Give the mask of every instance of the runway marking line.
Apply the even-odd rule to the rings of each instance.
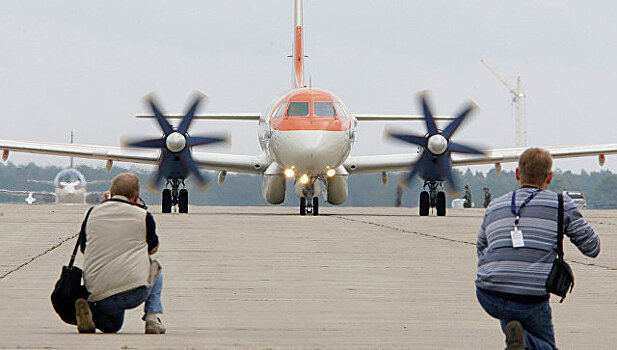
[[[449,242],[475,246],[478,245],[474,242],[471,242],[463,240],[458,240],[444,237],[432,234],[413,231],[374,222],[362,220],[357,220],[350,218],[338,215],[330,215],[330,217],[334,217],[339,219],[361,223],[367,224],[400,232],[422,236],[435,239]],[[617,271],[617,267],[614,267],[606,265],[591,263],[569,259],[564,259],[574,264],[590,267],[594,267],[605,270],[613,271]]]
[[[64,243],[77,237],[78,233],[74,235],[64,239],[58,243],[48,248],[44,251],[33,257],[32,257],[27,261],[18,266],[11,270],[0,276],[0,280],[4,279],[6,277],[12,273],[17,271],[31,263],[35,260],[60,247]]]

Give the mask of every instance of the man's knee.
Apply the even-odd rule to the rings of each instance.
[[[96,325],[99,330],[104,333],[117,333],[120,329],[122,327],[122,323],[118,323],[120,324],[114,324],[100,325],[102,326]]]

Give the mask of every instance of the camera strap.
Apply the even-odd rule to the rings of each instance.
[[[564,226],[563,228],[564,220],[564,208],[563,195],[558,193],[558,232],[557,253],[559,258],[563,259],[564,257],[563,243],[564,235]]]
[[[91,212],[94,207],[90,207],[83,222],[79,233],[78,238],[72,253],[68,267],[70,268],[73,266],[77,251],[79,247],[82,240],[82,238],[85,234],[85,231],[86,223]]]

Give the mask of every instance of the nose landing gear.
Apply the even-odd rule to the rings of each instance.
[[[312,214],[314,216],[318,216],[319,214],[319,201],[318,197],[313,197],[312,200],[307,200],[307,198],[305,197],[301,197],[300,200],[300,215]],[[308,201],[308,206],[307,204]]]
[[[178,213],[188,213],[188,190],[185,188],[184,179],[167,179],[166,182],[165,188],[162,192],[162,213],[172,213],[172,207],[178,206]],[[182,189],[178,188],[182,185]],[[171,186],[171,189],[166,187]]]

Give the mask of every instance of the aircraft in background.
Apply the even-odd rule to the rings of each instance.
[[[100,202],[103,192],[87,192],[86,189],[87,184],[99,183],[102,181],[108,183],[108,180],[95,181],[87,182],[83,174],[76,169],[70,168],[61,171],[56,175],[53,181],[39,180],[26,180],[29,182],[53,185],[55,189],[55,192],[45,191],[11,190],[7,189],[0,189],[0,193],[4,193],[14,195],[27,195],[25,201],[29,204],[33,204],[36,200],[44,203],[71,204],[82,204],[87,203],[94,204]]]
[[[446,215],[445,181],[453,191],[459,187],[452,175],[452,166],[464,166],[478,164],[494,164],[498,174],[504,162],[516,162],[524,148],[483,150],[452,141],[452,136],[474,109],[474,103],[467,104],[456,117],[437,117],[433,115],[425,93],[420,94],[423,116],[400,115],[353,114],[337,96],[325,90],[305,85],[303,41],[303,0],[294,0],[293,88],[277,100],[266,114],[252,113],[226,113],[196,114],[204,95],[198,93],[186,114],[165,115],[151,95],[145,97],[153,115],[138,115],[137,118],[155,118],[164,134],[153,138],[125,140],[124,147],[49,143],[0,140],[0,146],[5,160],[11,151],[80,157],[107,160],[106,168],[110,170],[114,161],[151,164],[157,164],[158,168],[151,181],[151,186],[156,187],[165,179],[165,188],[162,193],[162,212],[169,212],[176,204],[180,213],[188,213],[188,192],[183,181],[190,175],[194,176],[203,189],[211,182],[199,169],[220,171],[218,181],[221,185],[228,171],[263,175],[262,194],[267,203],[280,204],[285,200],[286,181],[293,181],[295,193],[299,199],[299,213],[318,215],[320,194],[329,204],[342,205],[348,197],[348,176],[357,173],[382,173],[382,182],[387,182],[387,172],[409,171],[398,180],[404,187],[416,174],[424,180],[424,191],[420,193],[419,212],[422,216],[429,215],[430,208],[435,208],[438,216]],[[191,147],[228,141],[228,136],[219,134],[196,136],[189,135],[189,127],[194,119],[227,120],[258,120],[258,139],[263,152],[258,155],[229,154],[193,151]],[[371,121],[425,120],[426,133],[386,130],[387,137],[418,146],[421,152],[363,156],[350,156],[358,122]],[[601,166],[607,154],[617,154],[617,144],[545,147],[555,158],[599,156]],[[450,120],[443,130],[437,126],[436,120]],[[182,119],[176,128],[167,119]]]
[[[55,203],[64,204],[69,203],[78,204],[82,204],[86,203],[93,204],[100,202],[103,192],[87,192],[86,187],[88,183],[92,184],[99,183],[109,183],[109,180],[97,180],[88,182],[83,174],[74,168],[74,159],[70,156],[70,168],[59,171],[53,181],[44,180],[26,179],[27,182],[52,185],[56,188],[54,192],[46,191],[36,191],[18,190],[0,189],[0,193],[4,193],[17,196],[26,195],[25,202],[31,205],[36,201],[47,203]],[[73,144],[74,133],[71,130],[71,144]]]

